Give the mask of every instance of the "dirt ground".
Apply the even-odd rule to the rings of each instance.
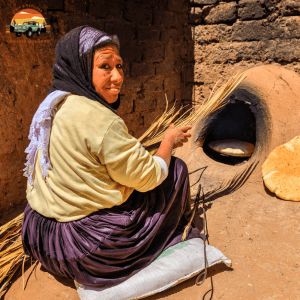
[[[210,244],[223,252],[232,262],[232,266],[228,267],[224,264],[220,264],[209,269],[208,278],[202,286],[195,286],[195,277],[168,290],[145,299],[148,300],[168,299],[177,300],[189,300],[210,299],[211,278],[213,282],[213,299],[231,300],[240,299],[278,300],[282,299],[289,300],[300,299],[300,202],[282,201],[266,192],[261,182],[247,182],[242,188],[233,194],[221,197],[208,204],[207,211],[209,238]],[[23,279],[20,275],[14,282],[4,297],[5,300],[79,300],[73,281],[53,276],[38,265],[34,271],[32,266],[25,273],[26,288],[23,292]]]

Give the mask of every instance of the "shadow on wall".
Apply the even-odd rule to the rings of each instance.
[[[26,178],[22,175],[26,156],[24,151],[28,144],[28,136],[30,124],[35,111],[47,94],[46,88],[51,87],[52,75],[51,71],[55,58],[55,45],[62,36],[75,27],[82,25],[88,25],[104,31],[110,34],[118,34],[121,44],[121,55],[124,60],[125,81],[121,94],[121,105],[119,111],[120,116],[125,120],[131,134],[138,137],[146,130],[156,117],[160,115],[165,108],[165,93],[171,106],[176,102],[177,106],[191,104],[192,94],[188,87],[188,78],[192,76],[194,70],[189,68],[189,63],[194,60],[192,36],[188,22],[188,3],[184,0],[165,0],[131,1],[127,0],[103,1],[95,0],[87,1],[73,0],[75,1],[59,0],[47,2],[14,0],[1,7],[2,17],[0,23],[3,29],[0,33],[1,42],[0,49],[2,57],[0,64],[1,99],[0,106],[0,137],[1,141],[0,154],[0,215],[1,221],[8,218],[11,212],[24,207],[26,203]],[[24,4],[40,11],[51,26],[51,33],[42,35],[37,39],[34,35],[30,40],[23,36],[17,38],[12,32],[5,33],[5,26],[11,22],[16,9],[26,8]]]

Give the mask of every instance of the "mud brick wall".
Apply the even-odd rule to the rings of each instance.
[[[165,109],[165,92],[171,105],[177,99],[178,105],[188,102],[192,97],[185,90],[187,75],[187,52],[189,44],[193,48],[191,33],[188,26],[188,18],[189,2],[185,0],[116,0],[112,1],[104,0],[74,0],[24,1],[15,0],[9,1],[0,0],[0,118],[0,218],[25,205],[26,201],[26,179],[23,175],[25,156],[24,151],[28,144],[28,136],[31,120],[38,106],[47,94],[46,88],[50,87],[52,76],[51,69],[55,59],[54,49],[57,42],[65,33],[80,25],[89,25],[112,34],[118,34],[121,44],[121,55],[124,60],[125,81],[121,94],[121,105],[119,111],[120,116],[125,120],[131,134],[138,137],[147,129],[152,122]],[[12,33],[5,33],[5,26],[10,24],[15,13],[19,10],[27,7],[38,8],[51,26],[51,34],[41,34],[40,38],[35,35],[30,39],[23,35],[18,38]]]
[[[193,95],[194,104],[200,103],[207,98],[212,88],[218,79],[227,79],[236,71],[262,64],[279,64],[300,74],[300,0],[239,0],[234,1],[228,0],[222,2],[218,0],[190,0],[189,24],[192,28],[194,47],[194,58],[190,54],[189,69],[194,70],[192,78],[188,78],[189,90]]]

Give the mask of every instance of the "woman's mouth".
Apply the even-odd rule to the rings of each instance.
[[[120,87],[109,87],[111,88],[106,88],[106,90],[107,90],[114,93],[119,93],[120,91]]]

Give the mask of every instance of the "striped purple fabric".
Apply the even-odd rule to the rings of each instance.
[[[45,268],[56,274],[69,277],[84,285],[101,288],[107,288],[119,284],[148,265],[165,249],[181,241],[181,237],[185,227],[191,215],[189,183],[187,167],[182,160],[172,157],[169,174],[165,181],[153,190],[143,193],[135,191],[126,202],[119,206],[101,210],[77,221],[63,223],[45,217],[34,211],[28,204],[25,210],[22,231],[22,239],[25,253],[40,261]],[[201,237],[197,228],[189,228],[187,239]]]

